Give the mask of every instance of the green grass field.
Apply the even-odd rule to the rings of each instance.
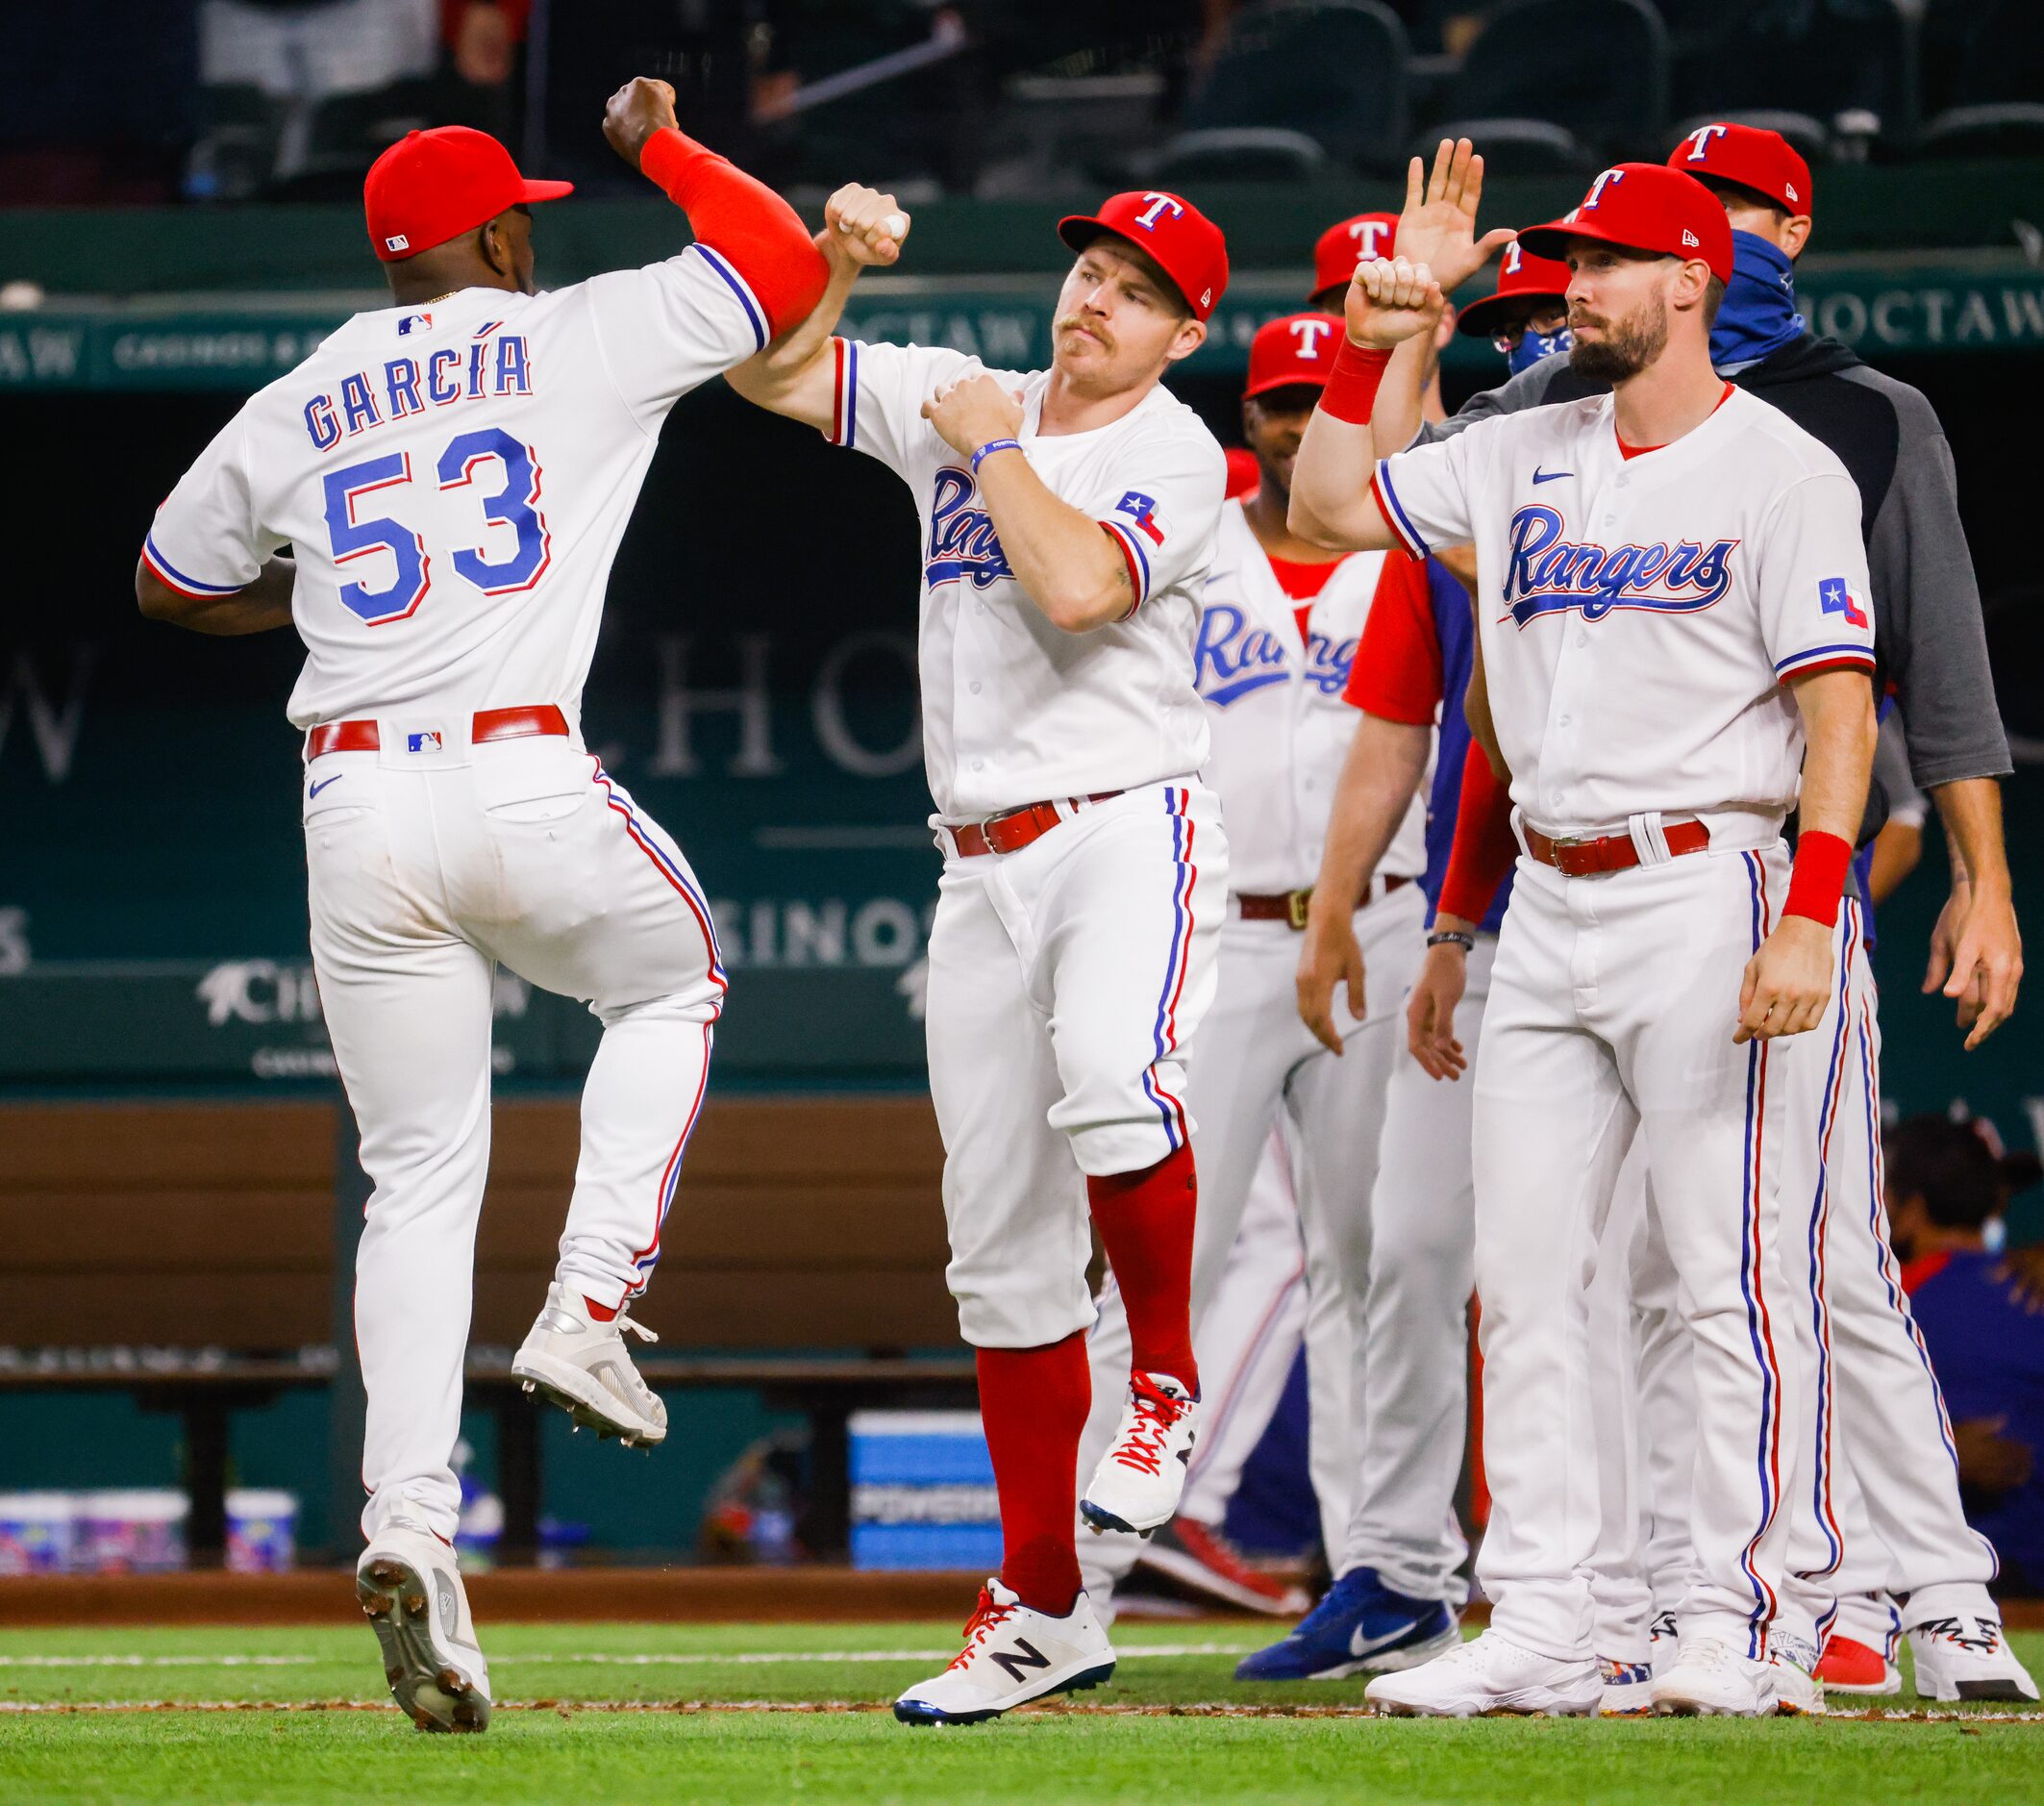
[[[2029,1801],[2044,1797],[2044,1721],[2000,1709],[1927,1712],[1911,1694],[1873,1703],[1895,1714],[1807,1721],[1409,1721],[1360,1717],[1362,1682],[1252,1689],[1232,1682],[1234,1661],[1264,1639],[1258,1624],[1123,1625],[1117,1680],[1075,1707],[1049,1706],[974,1730],[911,1730],[894,1723],[884,1703],[956,1649],[955,1625],[516,1625],[486,1632],[499,1711],[485,1738],[430,1738],[413,1731],[388,1704],[366,1629],[0,1631],[0,1802],[915,1802],[1305,1801],[1692,1802]],[[2015,1639],[2033,1668],[2044,1665],[2044,1634]]]

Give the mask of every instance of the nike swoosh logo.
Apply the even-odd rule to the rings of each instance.
[[[1352,1634],[1350,1641],[1350,1652],[1353,1657],[1360,1658],[1410,1636],[1417,1626],[1415,1621],[1407,1623],[1386,1634],[1374,1638],[1366,1638],[1360,1625]]]
[[[1532,480],[1535,486],[1572,476],[1575,473],[1565,471],[1550,472],[1543,472],[1537,466]]]
[[[316,798],[323,790],[339,781],[346,774],[342,773],[335,775],[312,785],[309,790],[309,800]]]

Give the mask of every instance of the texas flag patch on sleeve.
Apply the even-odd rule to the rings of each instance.
[[[1158,504],[1152,496],[1133,489],[1125,492],[1114,505],[1109,517],[1100,522],[1120,547],[1127,564],[1134,598],[1130,614],[1134,614],[1147,597],[1151,586],[1150,552],[1165,543],[1167,530],[1158,514]]]

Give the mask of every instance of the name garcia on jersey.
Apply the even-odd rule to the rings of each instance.
[[[498,321],[479,329],[467,346],[443,345],[419,358],[405,355],[345,376],[335,389],[312,396],[302,410],[305,426],[314,449],[323,452],[368,430],[463,400],[532,395],[532,359],[522,334],[497,334]],[[399,323],[402,335],[417,320],[431,325],[431,314],[411,314]]]

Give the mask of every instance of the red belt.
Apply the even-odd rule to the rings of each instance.
[[[976,857],[990,853],[1010,853],[1023,849],[1067,818],[1059,802],[1040,801],[999,814],[981,821],[947,828],[955,852],[960,857]],[[1114,790],[1063,799],[1061,807],[1067,812],[1111,799],[1125,792]]]
[[[1529,826],[1525,829],[1527,849],[1531,857],[1572,877],[1616,872],[1640,865],[1638,850],[1628,833],[1592,838],[1551,838]],[[1692,818],[1666,825],[1663,836],[1670,855],[1678,856],[1703,850],[1709,845],[1709,833],[1704,822]]]
[[[563,713],[555,704],[478,711],[472,718],[471,744],[534,736],[567,736],[569,731]],[[380,729],[375,719],[353,719],[320,725],[308,732],[305,754],[308,761],[335,752],[380,751]]]
[[[1285,892],[1263,894],[1235,893],[1238,916],[1246,920],[1284,920],[1294,930],[1304,931],[1311,890],[1309,887]],[[1388,875],[1383,878],[1378,896],[1385,896],[1413,881],[1404,875]],[[1366,894],[1358,907],[1365,907],[1373,898]]]

